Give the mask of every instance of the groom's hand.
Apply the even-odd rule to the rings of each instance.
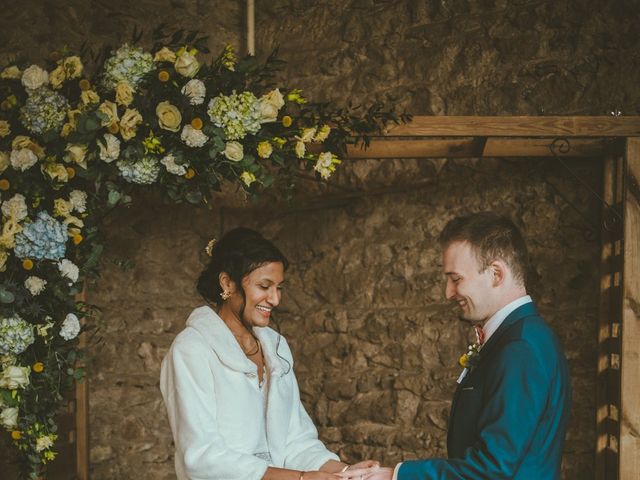
[[[342,478],[346,480],[392,480],[393,474],[393,469],[376,466],[355,469],[355,467],[361,464],[357,464],[352,466],[344,472],[337,474]]]
[[[395,469],[391,468],[380,467],[370,474],[365,476],[363,480],[392,480],[393,476],[394,470]]]

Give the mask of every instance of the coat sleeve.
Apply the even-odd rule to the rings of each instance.
[[[251,455],[229,449],[217,428],[216,397],[211,371],[205,359],[212,354],[205,345],[185,342],[173,345],[164,361],[161,376],[161,385],[175,442],[175,454],[180,456],[188,479],[229,480],[258,480],[262,478],[268,466],[266,461]]]
[[[479,436],[474,446],[466,450],[463,458],[417,460],[403,462],[399,469],[397,480],[417,480],[440,479],[454,480],[473,479],[489,479],[493,480],[510,479],[515,475],[534,437],[538,424],[543,416],[548,395],[550,381],[541,360],[531,346],[523,340],[508,343],[500,352],[495,367],[488,379],[484,393],[486,397],[485,404],[478,420]]]
[[[293,362],[291,361],[291,370],[288,375],[290,375],[292,384],[291,389],[292,405],[286,444],[286,451],[284,463],[284,468],[297,469],[307,471],[316,471],[329,460],[339,461],[339,457],[327,449],[319,439],[317,430],[301,402],[299,388],[293,369]],[[290,352],[285,342],[286,354],[291,358]]]

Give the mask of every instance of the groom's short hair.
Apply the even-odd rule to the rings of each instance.
[[[454,242],[468,242],[474,250],[482,271],[488,267],[494,260],[502,260],[507,264],[517,282],[526,285],[529,272],[529,261],[526,243],[520,231],[510,218],[491,212],[479,212],[463,216],[457,217],[449,221],[440,234],[438,239],[440,244],[444,249]]]

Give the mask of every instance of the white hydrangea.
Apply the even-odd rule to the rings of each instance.
[[[181,138],[184,143],[190,147],[201,147],[208,141],[209,137],[200,130],[194,128],[188,124],[183,127],[181,134]]]
[[[110,163],[118,159],[120,152],[120,140],[115,136],[109,133],[104,135],[104,143],[98,140],[97,142],[99,149],[99,155],[100,159],[107,163]]]
[[[86,210],[87,193],[79,190],[73,190],[70,194],[69,200],[73,209],[80,213],[84,213]]]
[[[26,218],[28,214],[28,211],[24,196],[20,194],[15,194],[12,198],[2,203],[2,213],[6,218],[11,218],[17,222],[19,222]]]
[[[24,283],[25,286],[33,296],[39,295],[45,288],[47,281],[39,277],[35,276],[29,276]]]
[[[184,165],[180,165],[175,162],[175,157],[173,154],[169,154],[164,157],[160,161],[166,168],[169,173],[180,176],[184,175],[187,171],[187,169]]]
[[[206,93],[206,89],[205,84],[201,81],[197,79],[192,79],[183,86],[181,92],[190,99],[190,105],[200,105],[204,102]]]
[[[80,331],[80,323],[78,318],[74,313],[69,313],[66,317],[62,324],[60,332],[61,337],[68,341],[73,339],[77,336]]]
[[[74,263],[67,259],[62,259],[58,264],[59,270],[63,277],[68,278],[73,284],[77,281],[79,277],[79,269]]]

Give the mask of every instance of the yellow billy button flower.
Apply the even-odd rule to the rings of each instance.
[[[166,82],[170,79],[170,75],[168,71],[164,70],[161,70],[158,74],[158,79],[162,82]]]
[[[19,440],[22,436],[20,431],[14,430],[11,433],[11,438],[14,440]]]
[[[34,264],[32,260],[28,258],[25,258],[22,262],[22,268],[28,271],[32,270],[34,266]]]
[[[187,172],[183,176],[187,179],[192,179],[196,174],[195,170],[191,168],[188,168]]]
[[[268,141],[262,141],[258,143],[257,148],[257,152],[259,157],[264,158],[269,158],[272,153],[273,149],[271,143]]]
[[[286,115],[287,116],[283,116],[281,122],[284,127],[287,128],[291,126],[293,122],[292,118],[290,116]]]
[[[85,79],[81,79],[79,82],[79,88],[83,91],[88,91],[91,87],[89,80]]]
[[[83,236],[81,234],[77,233],[72,236],[72,240],[75,245],[79,245],[83,240]]]
[[[201,130],[203,127],[203,122],[201,118],[197,117],[196,117],[191,120],[191,125],[194,129],[199,130]]]
[[[33,364],[32,369],[35,373],[40,373],[44,371],[44,364],[41,362],[37,362]]]
[[[118,123],[114,122],[115,123],[110,124],[108,128],[108,131],[112,134],[114,135],[118,133],[119,131],[119,127]]]
[[[68,173],[68,178],[71,179],[75,177],[76,173],[75,169],[71,167],[66,167],[67,175]]]
[[[8,191],[11,185],[8,179],[0,179],[0,191]]]

